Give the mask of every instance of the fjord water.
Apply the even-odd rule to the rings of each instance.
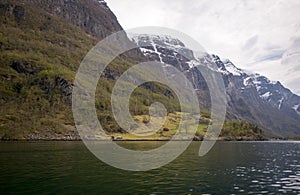
[[[100,161],[89,152],[82,142],[0,142],[0,194],[12,193],[29,194],[51,194],[55,193],[66,194],[238,194],[242,193],[257,194],[291,194],[300,192],[300,142],[218,142],[206,156],[200,158],[197,154],[201,142],[194,142],[181,156],[171,163],[158,169],[145,172],[132,172],[116,169]],[[122,142],[121,144],[129,148],[141,148],[154,147],[162,143],[154,142]]]

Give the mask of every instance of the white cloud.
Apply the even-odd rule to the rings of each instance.
[[[286,56],[286,54],[292,51],[299,51],[300,45],[300,35],[299,31],[300,27],[300,0],[253,0],[249,1],[237,0],[228,0],[224,1],[216,0],[188,0],[190,1],[179,0],[107,0],[109,6],[117,16],[120,23],[125,29],[141,26],[163,26],[173,28],[189,35],[195,39],[206,48],[208,52],[217,54],[230,59],[239,67],[260,73],[269,77],[273,80],[279,80],[294,91],[300,94],[300,84],[295,84],[300,82],[300,62],[299,64],[300,55]],[[295,69],[299,71],[292,71]]]

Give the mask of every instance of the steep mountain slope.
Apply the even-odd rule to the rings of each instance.
[[[204,66],[209,67],[213,63],[217,65],[218,70],[212,70],[222,73],[227,93],[228,107],[227,114],[227,118],[232,119],[244,120],[255,124],[264,129],[266,134],[284,136],[292,136],[299,135],[300,131],[300,118],[299,111],[300,97],[294,94],[283,86],[278,82],[273,82],[263,76],[256,74],[250,74],[236,67],[233,63],[226,59],[222,61],[217,55],[204,54],[200,59],[195,59],[191,50],[185,47],[183,43],[178,39],[162,35],[138,35],[131,38],[141,47],[141,50],[149,59],[159,61],[163,63],[172,65],[184,72],[193,84],[198,93],[199,98],[205,108],[209,108],[209,92],[204,79],[197,67],[198,66]],[[166,71],[168,66],[166,65]]]
[[[73,80],[81,61],[86,54],[98,41],[112,33],[122,29],[116,18],[103,1],[91,0],[16,0],[2,0],[0,4],[0,119],[0,139],[80,139],[75,129],[71,109],[71,97],[73,86]],[[116,77],[131,66],[133,60],[143,60],[140,50],[126,53],[113,61],[105,72],[105,77],[100,79],[96,94],[96,103],[98,117],[107,131],[121,131],[111,115],[110,94]],[[168,103],[170,109],[177,107],[175,99],[163,94],[169,94],[168,88],[156,84],[153,96],[149,95],[147,103],[151,103],[154,97],[158,97]],[[133,114],[146,112],[146,106],[143,98],[151,92],[145,87],[137,90],[133,97],[137,105],[141,105],[138,110],[133,110]]]

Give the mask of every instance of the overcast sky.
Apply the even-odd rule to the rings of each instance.
[[[115,14],[124,29],[128,29],[141,26],[162,26],[172,28],[178,30],[187,34],[198,41],[209,53],[213,53],[218,55],[222,58],[229,58],[237,67],[262,74],[268,77],[272,80],[278,80],[294,92],[300,95],[300,0],[224,0],[157,0],[106,0],[108,5]]]

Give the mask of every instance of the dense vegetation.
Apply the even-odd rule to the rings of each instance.
[[[65,98],[57,84],[55,78],[59,76],[71,82],[78,64],[86,52],[96,43],[96,39],[89,36],[76,27],[67,24],[57,18],[26,5],[21,5],[25,9],[26,19],[16,17],[16,15],[2,11],[0,21],[1,25],[0,30],[0,41],[1,45],[0,64],[0,105],[1,103],[0,118],[1,123],[0,130],[0,137],[21,139],[40,134],[41,137],[60,136],[64,134],[69,134],[73,130],[72,125],[72,120],[70,107],[65,102]]]
[[[262,130],[258,127],[252,124],[246,122],[240,121],[226,121],[224,125],[220,136],[225,138],[224,139],[238,140],[247,139],[257,140],[266,139],[264,135],[263,134]]]
[[[8,1],[8,4],[1,4],[0,16],[0,45],[1,49],[0,58],[0,138],[5,139],[37,139],[58,138],[73,139],[78,137],[74,127],[72,114],[70,104],[70,100],[71,85],[81,61],[86,54],[99,40],[95,37],[88,34],[81,29],[65,21],[61,18],[50,14],[30,5]],[[113,77],[119,75],[131,66],[130,57],[120,57],[113,61],[109,66],[111,78],[101,78],[96,93],[96,105],[98,112],[98,117],[101,122],[105,122],[105,129],[110,132],[113,131],[121,131],[113,119],[111,112],[110,95],[115,81]],[[153,90],[156,93],[151,93],[147,85],[139,87],[132,96],[131,110],[133,114],[145,114],[149,105],[154,101],[159,99],[165,103],[170,112],[178,108],[175,97],[165,96],[171,92],[164,86],[156,84]],[[22,10],[18,12],[12,11],[7,11],[6,5],[13,7],[11,9]]]

